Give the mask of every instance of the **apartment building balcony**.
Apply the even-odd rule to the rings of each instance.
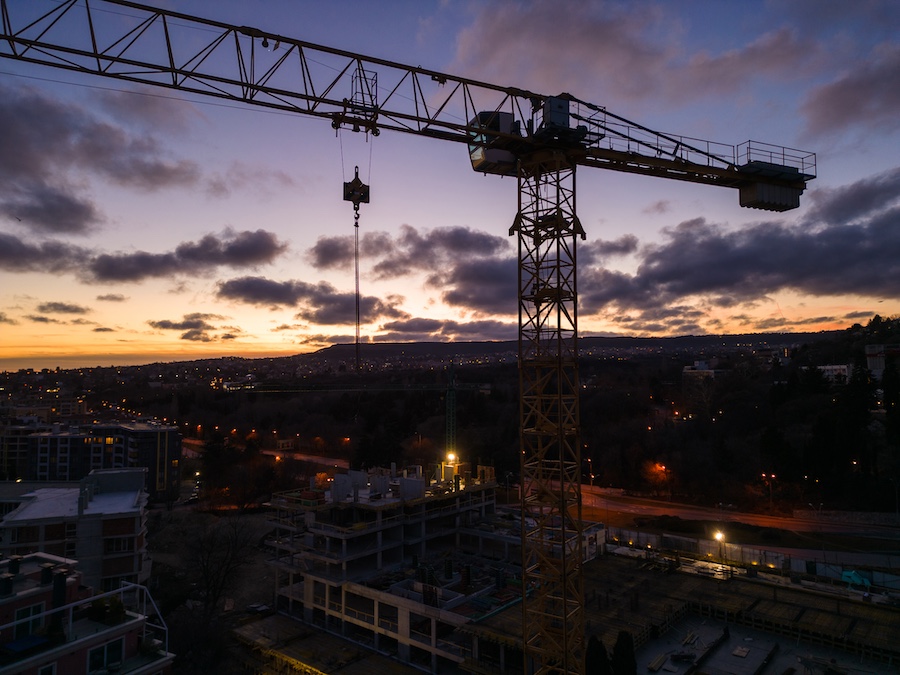
[[[168,652],[167,628],[162,622],[156,623],[147,616],[147,609],[151,608],[158,614],[147,591],[141,586],[125,584],[122,588],[47,610],[7,624],[0,626],[0,675],[9,675],[52,666],[60,673],[99,672],[120,672],[139,675],[169,671],[175,656]]]

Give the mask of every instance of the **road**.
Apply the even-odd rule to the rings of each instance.
[[[586,518],[603,522],[616,526],[630,526],[635,516],[658,516],[665,515],[676,516],[684,520],[699,520],[743,523],[763,527],[801,532],[829,533],[895,539],[900,539],[900,527],[848,521],[835,518],[823,513],[822,518],[799,518],[740,512],[726,509],[712,508],[627,496],[610,489],[584,485],[582,486],[583,512]]]

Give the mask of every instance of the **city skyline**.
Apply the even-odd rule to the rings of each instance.
[[[463,146],[386,132],[377,137],[333,129],[321,121],[1,59],[0,69],[0,262],[0,369],[118,365],[222,356],[283,356],[354,340],[353,212],[340,191],[357,166],[373,197],[360,211],[362,336],[365,341],[506,340],[516,337],[516,265],[514,240],[506,236],[516,209],[516,181],[474,173]],[[892,34],[900,9],[891,2],[834,3],[574,2],[207,3],[184,0],[149,4],[487,82],[554,94],[566,91],[661,131],[735,144],[753,139],[818,153],[818,174],[794,211],[778,214],[740,209],[735,191],[585,168],[578,170],[578,211],[588,237],[579,246],[580,334],[666,335],[830,330],[900,313],[900,235],[897,228],[900,169],[894,155],[900,129],[900,48]]]

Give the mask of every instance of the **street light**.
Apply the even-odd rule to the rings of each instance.
[[[816,518],[817,529],[819,533],[822,549],[823,564],[827,565],[827,562],[825,554],[825,548],[824,531],[821,522],[821,514],[824,503],[819,503],[818,507],[811,503],[807,503],[814,511]]]
[[[770,509],[773,504],[773,493],[774,483],[776,479],[776,475],[772,473],[773,474],[761,473],[763,482],[767,485],[769,489],[770,503]]]
[[[895,490],[895,517],[898,522],[900,522],[900,480],[893,478],[889,478],[890,482],[894,484]]]
[[[724,560],[723,549],[724,534],[720,531],[715,531],[714,537],[718,543],[719,552],[719,556],[720,560]]]

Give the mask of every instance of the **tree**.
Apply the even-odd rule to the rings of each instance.
[[[192,532],[187,544],[186,568],[192,572],[202,596],[204,615],[208,618],[212,616],[226,592],[232,588],[241,569],[252,561],[256,535],[249,521],[237,516],[217,519],[209,525],[201,524]]]
[[[613,673],[605,647],[601,641],[593,634],[589,639],[587,644],[585,656],[585,671],[586,675],[612,675]]]
[[[614,648],[611,661],[612,671],[614,675],[636,675],[637,671],[637,665],[634,647],[633,637],[630,632],[623,630],[619,632]]]

